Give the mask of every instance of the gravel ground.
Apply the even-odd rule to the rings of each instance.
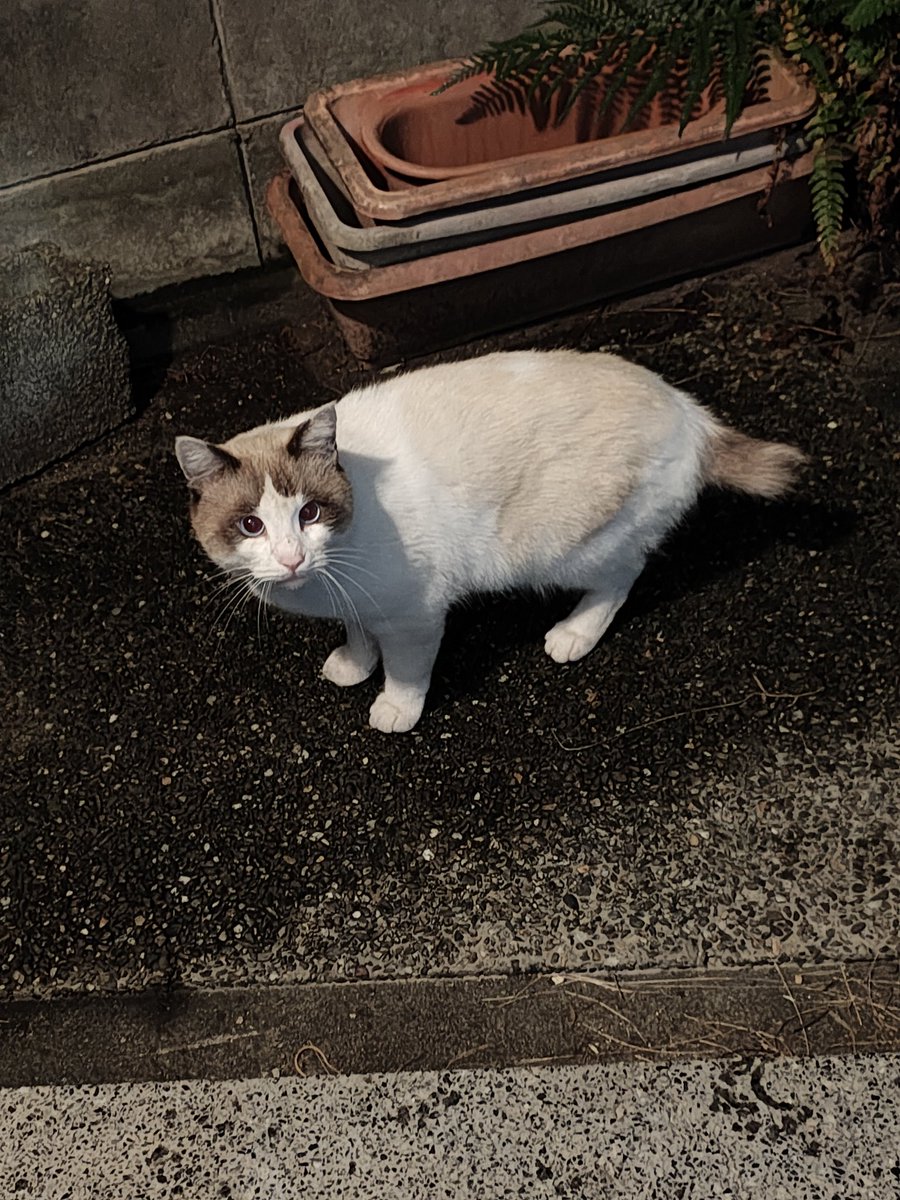
[[[606,639],[588,659],[562,669],[542,654],[542,634],[568,603],[504,597],[476,601],[452,616],[424,718],[413,735],[389,739],[364,725],[377,681],[340,692],[317,675],[338,630],[249,609],[224,613],[209,567],[189,534],[185,491],[170,446],[179,431],[222,438],[258,421],[322,402],[358,377],[325,319],[207,349],[177,361],[137,422],[0,498],[6,533],[0,548],[4,789],[0,802],[0,981],[18,996],[163,984],[250,983],[648,965],[664,967],[861,958],[896,946],[900,900],[896,694],[898,297],[876,282],[853,302],[810,261],[788,259],[780,269],[748,270],[628,305],[485,341],[465,351],[534,344],[618,349],[692,391],[749,432],[789,438],[813,458],[798,494],[776,505],[711,493],[647,571]]]

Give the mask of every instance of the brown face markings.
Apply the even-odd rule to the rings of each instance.
[[[290,497],[300,494],[302,489],[302,464],[296,460],[286,459],[272,464],[272,468],[269,473],[275,490],[283,496]]]
[[[312,422],[306,420],[295,429],[288,440],[277,447],[278,453],[268,464],[268,472],[274,488],[281,494],[288,497],[303,495],[306,500],[316,500],[321,510],[323,522],[338,530],[346,527],[352,515],[352,498],[350,485],[335,455],[303,449],[303,443]]]
[[[238,470],[218,476],[202,485],[197,502],[193,506],[192,519],[196,536],[208,554],[214,559],[230,552],[234,546],[243,539],[236,525],[240,517],[254,511],[258,505],[263,491],[264,477],[248,463],[242,462]]]
[[[282,470],[280,479],[273,473],[271,477],[274,487],[285,496],[302,495],[308,500],[315,500],[320,506],[323,522],[338,530],[345,528],[349,523],[352,516],[352,490],[344,472],[336,463],[319,454],[304,454],[296,460],[287,459],[287,470]]]
[[[197,486],[192,504],[191,516],[195,534],[208,555],[214,559],[228,557],[243,537],[236,525],[240,518],[255,511],[260,502],[268,476],[279,493],[288,497],[299,496],[316,501],[321,511],[321,522],[337,531],[346,528],[352,517],[352,491],[346,475],[333,458],[314,452],[290,453],[289,444],[296,446],[302,434],[293,434],[288,442],[284,430],[265,430],[251,439],[241,437],[233,451],[225,451],[236,465]]]

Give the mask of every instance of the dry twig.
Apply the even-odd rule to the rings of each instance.
[[[811,1052],[807,1029],[793,993],[777,960],[773,963],[786,992],[786,997],[791,1004],[795,1012],[804,1041],[806,1054],[810,1056]]]
[[[456,1055],[446,1063],[445,1069],[449,1070],[453,1066],[462,1061],[491,1048],[489,1043],[486,1043],[473,1047]]]
[[[642,1030],[628,1017],[613,1006],[606,1003],[595,996],[588,997],[578,992],[564,988],[564,993],[577,999],[586,999],[591,1003],[599,1006],[623,1024],[633,1030],[646,1047],[648,1041]]]
[[[307,1077],[307,1073],[303,1066],[303,1054],[310,1053],[314,1055],[327,1074],[332,1075],[339,1074],[338,1070],[319,1047],[312,1043],[305,1043],[295,1053],[293,1063],[295,1073],[301,1077]]]
[[[638,731],[687,716],[691,717],[702,713],[716,711],[741,706],[758,697],[764,700],[786,699],[797,700],[816,695],[822,692],[823,687],[799,693],[769,692],[754,672],[751,676],[758,690],[753,691],[738,699],[718,704],[702,706],[667,714],[618,731],[605,741],[614,741]],[[594,749],[603,744],[604,739],[576,746],[565,745],[554,729],[553,735],[560,748],[567,752],[578,752],[590,749]]]

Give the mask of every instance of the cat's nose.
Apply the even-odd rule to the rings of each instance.
[[[275,557],[279,564],[283,566],[292,573],[295,573],[305,560],[305,555],[299,551],[291,551],[278,554],[276,552]]]

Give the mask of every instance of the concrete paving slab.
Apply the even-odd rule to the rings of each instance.
[[[229,115],[208,0],[156,0],[150,5],[123,5],[115,0],[85,0],[77,4],[52,5],[19,3],[3,6],[3,70],[0,74],[0,187],[192,134],[218,129],[228,123]]]
[[[193,1195],[279,1200],[301,1196],[385,1200],[533,1197],[671,1199],[729,1197],[741,1200],[892,1200],[900,1188],[900,1165],[895,1116],[900,1099],[900,1062],[893,1056],[669,1065],[623,1064],[589,1067],[268,1080],[28,1089],[0,1092],[0,1177],[10,1185],[9,1196],[40,1196],[42,1200],[111,1200],[134,1195],[156,1200]]]
[[[51,241],[72,257],[90,261],[100,259],[109,264],[114,295],[120,296],[152,291],[167,284],[259,264],[251,219],[247,210],[236,133],[223,132],[176,145],[136,153],[109,162],[0,191],[0,222],[6,247],[12,251],[42,240]]]
[[[12,993],[42,996],[65,990],[224,985],[573,970],[765,964],[782,955],[802,964],[874,957],[896,947],[900,910],[896,720],[896,410],[881,402],[899,376],[888,294],[878,296],[871,318],[834,323],[842,295],[810,259],[792,256],[787,273],[745,270],[660,300],[488,341],[486,346],[559,343],[615,347],[686,385],[748,431],[792,438],[813,457],[799,494],[777,506],[712,493],[650,568],[603,646],[585,661],[562,670],[543,656],[541,635],[568,601],[496,597],[453,616],[424,721],[410,738],[385,739],[364,725],[375,682],[340,694],[317,675],[336,630],[245,610],[223,616],[206,563],[189,537],[185,495],[170,448],[177,431],[218,437],[334,395],[355,373],[328,326],[308,315],[302,327],[205,351],[179,363],[138,423],[2,499],[17,536],[0,545],[6,783],[0,802],[0,970]],[[878,396],[859,387],[877,358]]]
[[[510,35],[541,14],[542,6],[531,1],[495,0],[489,6],[469,0],[448,7],[432,6],[425,15],[418,0],[370,0],[363,10],[355,0],[333,0],[328,5],[261,0],[249,6],[242,0],[215,0],[221,21],[226,66],[238,120],[249,120],[302,105],[310,91],[324,85],[474,52],[491,39]]]

